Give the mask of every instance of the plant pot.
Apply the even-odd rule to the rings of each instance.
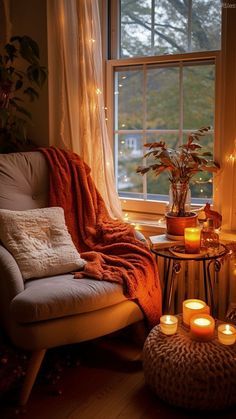
[[[172,238],[173,235],[175,239],[179,236],[180,240],[184,237],[184,229],[187,227],[196,227],[197,223],[197,214],[193,212],[190,212],[189,214],[183,217],[175,216],[170,213],[166,213],[165,215],[166,221],[166,229],[167,227],[166,233],[169,238]]]

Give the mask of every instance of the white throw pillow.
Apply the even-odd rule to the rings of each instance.
[[[51,207],[22,211],[13,211],[4,209],[0,209],[0,239],[9,252],[13,255],[18,265],[24,279],[44,277],[49,276],[66,273],[83,268],[86,262],[85,260],[81,259],[68,231],[65,221],[63,208],[57,207]]]

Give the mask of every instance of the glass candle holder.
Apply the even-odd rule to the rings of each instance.
[[[190,325],[190,320],[192,316],[202,314],[210,314],[210,309],[208,305],[202,300],[196,299],[188,299],[183,302],[183,323],[188,326]]]
[[[222,324],[218,326],[218,339],[222,344],[227,345],[231,345],[235,343],[236,341],[236,328],[229,324]]]
[[[215,323],[214,318],[207,314],[199,314],[194,316],[190,319],[190,324],[191,338],[195,340],[202,341],[206,341],[211,340],[214,336],[215,327]]]
[[[196,254],[200,253],[200,245],[201,233],[201,229],[198,227],[188,227],[184,229],[184,235],[185,249],[186,253],[191,254]]]
[[[170,315],[162,315],[160,319],[160,328],[162,333],[166,335],[172,335],[176,333],[178,324],[178,319],[176,316]]]

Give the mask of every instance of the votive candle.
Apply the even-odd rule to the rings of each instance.
[[[198,227],[189,227],[184,229],[184,235],[185,249],[186,253],[191,254],[196,254],[200,252],[200,245],[201,229]]]
[[[167,335],[172,335],[176,333],[178,324],[178,319],[176,316],[170,315],[162,315],[160,319],[160,324],[161,332]]]
[[[190,330],[192,339],[202,341],[207,341],[213,338],[214,336],[215,327],[215,323],[214,318],[207,314],[199,314],[192,317],[191,316],[190,325]]]
[[[192,316],[199,314],[210,314],[210,309],[208,305],[202,300],[196,299],[188,299],[183,302],[183,323],[188,326],[190,325],[190,320]]]
[[[227,345],[231,345],[235,343],[236,341],[236,328],[229,324],[222,324],[218,326],[218,339],[222,344]]]

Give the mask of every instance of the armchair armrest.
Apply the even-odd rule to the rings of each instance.
[[[10,311],[10,305],[12,300],[16,295],[24,290],[24,282],[21,273],[17,264],[13,256],[9,253],[7,249],[0,245],[0,323],[4,324],[9,323]]]

